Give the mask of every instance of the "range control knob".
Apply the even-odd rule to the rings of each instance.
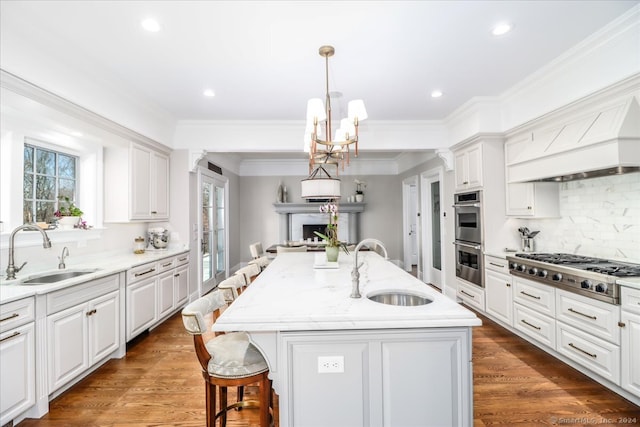
[[[537,276],[539,277],[546,278],[548,274],[546,270],[540,270],[539,272],[538,270]]]
[[[555,281],[561,281],[562,279],[562,274],[558,273],[556,273],[552,275],[552,280]]]
[[[536,275],[538,271],[538,269],[534,267],[533,267],[529,269],[528,272],[531,275]]]
[[[583,280],[581,283],[581,288],[586,289],[590,289],[592,284],[590,280]]]
[[[509,268],[512,269],[512,270],[517,268],[518,266],[518,264],[514,262],[512,262],[509,264]]]
[[[518,265],[517,270],[521,272],[525,272],[527,268],[525,265],[521,264],[522,265]]]
[[[608,289],[608,287],[606,283],[600,283],[595,287],[595,291],[601,293],[606,293]]]

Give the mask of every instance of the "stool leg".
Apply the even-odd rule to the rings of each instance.
[[[238,386],[237,389],[237,402],[241,402],[243,401],[244,393],[244,386]],[[238,407],[237,409],[238,411],[242,410],[242,407]]]
[[[270,385],[270,381],[268,377],[268,372],[262,373],[262,377],[259,383],[259,387],[260,423],[260,427],[269,427],[269,409],[271,388]]]
[[[215,427],[216,403],[216,386],[212,384],[205,380],[205,389],[206,403],[205,401],[206,409],[206,427]]]
[[[222,387],[221,385],[220,390],[220,406],[222,413],[220,417],[221,418],[220,427],[226,427],[227,415],[227,387]]]

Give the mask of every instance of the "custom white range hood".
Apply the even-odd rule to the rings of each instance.
[[[569,111],[538,120],[509,136],[505,145],[506,177],[508,183],[539,181],[566,181],[607,175],[640,171],[640,106],[635,96],[626,96],[613,101],[599,103],[596,107],[592,101],[589,108],[578,105],[573,106]]]

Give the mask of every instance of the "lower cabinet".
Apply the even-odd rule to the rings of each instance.
[[[92,366],[117,350],[120,344],[120,311],[119,280],[117,275],[62,290],[59,298],[53,293],[48,295],[48,307],[53,309],[48,311],[47,322],[48,373],[48,392],[53,393]],[[75,302],[85,294],[89,299],[80,303]],[[103,291],[109,292],[96,297],[92,295]],[[69,293],[76,293],[72,298]],[[71,304],[75,304],[70,307],[62,308]]]
[[[187,303],[189,290],[189,254],[184,254],[173,257],[166,258],[158,261],[137,266],[127,271],[126,298],[126,340],[129,341],[141,333],[156,325],[165,318]]]
[[[640,397],[640,289],[634,289],[623,287],[621,294],[622,307],[620,328],[621,330],[621,387],[636,396]]]
[[[279,377],[288,384],[285,395],[280,394],[280,405],[287,405],[287,409],[280,413],[289,415],[287,420],[281,418],[281,426],[313,426],[346,425],[431,426],[469,426],[473,425],[470,328],[444,328],[427,330],[328,331],[324,333],[283,333],[283,366],[286,371],[285,378]]]
[[[0,425],[5,425],[35,404],[35,347],[34,298],[25,298],[25,299],[0,305]]]
[[[504,269],[508,270],[505,259],[500,265],[497,261],[490,260],[492,257],[485,256],[485,263],[486,268],[485,273],[485,298],[486,312],[507,325],[511,326],[513,322],[513,311],[512,280],[510,274],[505,274],[500,270]]]
[[[464,303],[476,309],[481,311],[485,311],[485,289],[478,286],[470,284],[462,280],[458,279],[457,282],[457,297],[461,299]]]

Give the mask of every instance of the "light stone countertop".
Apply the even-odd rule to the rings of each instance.
[[[0,303],[5,303],[31,296],[48,293],[81,283],[124,271],[139,265],[187,252],[188,248],[181,247],[170,247],[165,250],[147,251],[143,254],[134,254],[130,251],[122,252],[102,253],[85,257],[77,256],[67,259],[65,270],[51,269],[30,273],[26,275],[17,274],[17,280],[5,280],[4,270],[0,279]],[[49,284],[41,285],[22,285],[21,282],[35,276],[45,273],[62,272],[75,269],[89,269],[98,268],[96,272]]]
[[[353,256],[340,253],[338,269],[314,269],[314,262],[324,263],[325,253],[281,253],[275,259],[241,295],[223,313],[214,324],[213,329],[219,331],[288,331],[417,328],[479,326],[482,322],[474,313],[414,277],[374,252],[359,252],[357,261],[363,264],[360,268],[360,299],[350,298],[352,288],[351,275]],[[430,304],[412,307],[392,306],[371,301],[366,298],[367,294],[381,290],[403,290],[423,295],[433,300]]]
[[[637,278],[628,278],[620,279],[616,280],[616,283],[622,286],[623,286],[640,290],[640,277],[635,277]]]

